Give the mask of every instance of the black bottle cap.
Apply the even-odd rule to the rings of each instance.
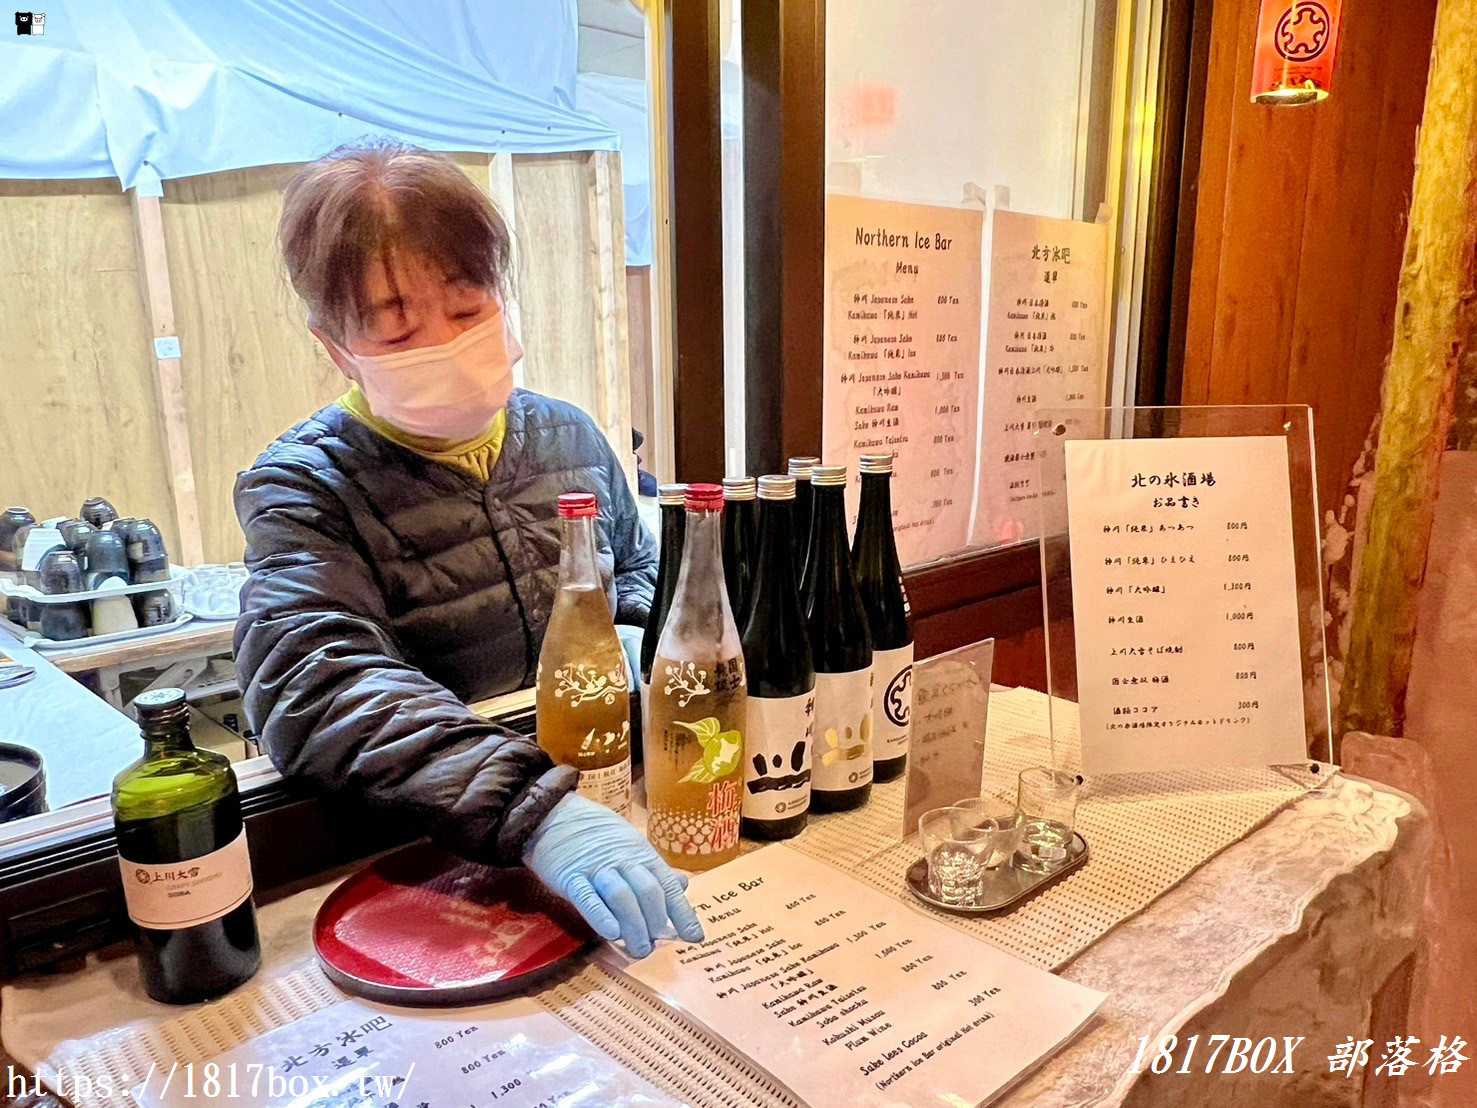
[[[146,691],[138,695],[133,702],[138,720],[141,724],[169,724],[184,720],[187,715],[187,703],[184,691],[177,688],[161,688]]]

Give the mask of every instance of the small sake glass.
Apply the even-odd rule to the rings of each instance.
[[[1017,802],[1022,826],[1018,849],[1017,866],[1030,872],[1047,873],[1063,865],[1067,860],[1074,831],[1078,796],[1078,783],[1074,775],[1047,767],[1033,767],[1019,772]]]

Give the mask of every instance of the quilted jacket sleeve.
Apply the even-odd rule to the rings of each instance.
[[[474,715],[453,694],[406,661],[392,636],[380,587],[357,542],[346,507],[309,466],[292,461],[261,462],[238,479],[234,501],[248,544],[249,579],[242,592],[242,612],[235,633],[236,663],[248,716],[281,773],[351,796],[474,860],[517,865],[526,839],[578,777],[573,767],[555,767],[534,741],[498,728]]]
[[[615,619],[617,623],[641,627],[646,625],[654,599],[660,548],[656,539],[640,518],[635,501],[618,459],[606,443],[609,459],[610,486],[604,498],[611,508],[610,541],[614,557],[617,600]]]

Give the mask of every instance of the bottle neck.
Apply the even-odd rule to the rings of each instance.
[[[692,610],[697,606],[709,607],[718,599],[727,608],[726,588],[722,571],[721,552],[722,521],[721,513],[714,511],[687,511],[680,574],[673,608],[683,607]]]
[[[865,556],[880,558],[885,568],[895,570],[899,565],[893,528],[891,500],[891,474],[878,474],[862,475],[860,502],[855,543],[856,549]]]
[[[682,551],[686,526],[686,512],[682,505],[668,505],[661,508],[661,534],[660,541],[662,561],[673,566],[675,570]]]
[[[840,572],[844,569],[849,570],[849,554],[846,549],[845,491],[843,486],[818,486],[813,489],[813,514],[806,576],[812,583],[812,593],[823,588],[839,589],[841,585]]]
[[[795,506],[794,500],[764,500],[759,507],[759,541],[758,558],[754,584],[755,598],[767,598],[776,594],[793,594],[796,589],[793,553],[793,521]]]
[[[151,759],[169,754],[193,752],[195,748],[191,737],[187,718],[182,718],[176,721],[161,723],[151,722],[142,724],[141,730],[145,745],[145,759]]]
[[[596,518],[591,516],[572,519],[562,518],[562,541],[559,583],[561,589],[598,589],[601,585],[596,557],[594,524]]]

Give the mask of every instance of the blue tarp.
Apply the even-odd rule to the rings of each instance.
[[[576,103],[577,35],[575,0],[449,0],[415,3],[389,0],[37,0],[46,5],[44,35],[0,38],[0,178],[47,179],[112,176],[145,194],[160,195],[162,179],[312,159],[341,143],[373,136],[393,137],[432,149],[530,153],[620,148],[619,131]]]
[[[597,73],[581,72],[577,76],[576,107],[615,126],[620,133],[621,167],[626,235],[626,265],[631,266],[649,266],[652,259],[650,163],[650,139],[648,129],[648,102],[645,81]]]

